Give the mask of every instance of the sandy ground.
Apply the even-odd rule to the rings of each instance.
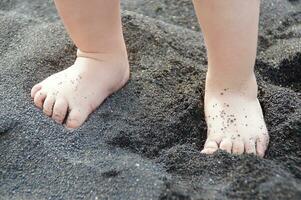
[[[55,123],[34,106],[29,95],[32,86],[48,76],[69,66],[74,59],[75,48],[66,33],[58,17],[51,0],[0,0],[0,182],[0,199],[251,199],[301,199],[301,23],[301,2],[297,0],[262,0],[262,6],[258,55],[256,65],[256,72],[259,84],[259,96],[271,137],[271,141],[265,160],[249,155],[235,156],[220,152],[210,156],[201,155],[200,151],[205,140],[206,132],[203,109],[204,80],[206,71],[206,59],[204,46],[190,0],[122,0],[124,31],[132,69],[131,80],[123,89],[108,99],[89,119],[81,128],[73,132],[69,132]]]

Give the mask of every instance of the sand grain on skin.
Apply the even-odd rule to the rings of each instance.
[[[262,1],[258,58],[256,64],[256,73],[259,85],[259,96],[271,138],[265,160],[251,155],[236,156],[220,152],[210,156],[201,155],[200,151],[206,138],[206,125],[203,110],[204,83],[206,68],[205,50],[190,0],[166,0],[162,1],[130,0],[122,1],[123,15],[124,31],[132,70],[131,79],[127,86],[107,100],[89,119],[80,129],[70,132],[47,117],[33,105],[29,93],[32,86],[52,74],[70,66],[74,61],[76,49],[68,37],[55,11],[52,0],[1,0],[0,5],[0,175],[0,196],[4,199],[97,199],[188,199],[301,199],[301,124],[300,65],[301,61],[300,32],[300,1],[276,0],[266,0]],[[229,125],[236,124],[235,116],[222,116],[233,120]],[[209,116],[215,118],[221,116]]]

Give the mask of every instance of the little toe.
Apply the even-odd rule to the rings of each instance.
[[[61,98],[58,98],[55,102],[53,109],[53,111],[52,118],[58,123],[62,124],[66,116],[68,108],[68,104],[67,101]]]
[[[34,97],[34,102],[37,107],[41,109],[43,108],[43,104],[45,99],[47,95],[46,92],[42,91],[40,91],[36,93]]]
[[[269,141],[269,138],[264,136],[260,137],[256,140],[256,151],[258,156],[263,157],[264,157],[266,149],[267,149]]]
[[[245,141],[245,153],[250,154],[252,154],[256,155],[256,152],[255,143],[254,139],[250,139],[247,141]]]
[[[232,147],[232,141],[231,140],[226,138],[227,139],[223,139],[220,144],[219,148],[222,150],[227,151],[225,152],[231,153]]]
[[[40,84],[36,84],[31,90],[31,97],[34,98],[36,94],[42,87]]]
[[[204,149],[200,152],[206,154],[211,154],[215,152],[216,150],[217,152],[218,146],[217,142],[213,140],[207,139],[206,143],[205,141]]]
[[[53,108],[55,102],[55,98],[52,96],[47,96],[44,102],[43,107],[43,112],[48,116],[52,116]]]
[[[244,152],[244,142],[241,140],[236,140],[233,142],[232,149],[232,153],[235,154],[243,154]]]

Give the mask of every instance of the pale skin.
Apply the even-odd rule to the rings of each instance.
[[[119,0],[89,0],[89,2],[82,0],[55,0],[55,4],[68,32],[78,49],[76,62],[70,67],[49,77],[32,88],[31,95],[36,106],[43,109],[44,113],[60,124],[64,123],[67,128],[72,129],[77,128],[82,125],[90,114],[110,95],[124,86],[129,78],[129,65],[122,30],[120,12]]]
[[[254,73],[254,66],[256,54],[260,0],[254,0],[243,1],[239,0],[194,0],[195,9],[203,32],[207,49],[208,65],[204,105],[206,121],[208,126],[207,138],[202,153],[211,154],[219,149],[236,154],[250,153],[263,157],[268,146],[269,136],[263,117],[262,110],[257,97],[257,85]],[[56,0],[55,2],[60,15],[70,36],[78,48],[77,58],[74,64],[65,70],[51,76],[32,88],[31,95],[37,107],[43,109],[44,113],[59,123],[64,124],[68,128],[77,128],[83,124],[87,118],[108,96],[122,88],[129,78],[129,66],[122,31],[119,0],[89,0],[89,4],[83,0]]]

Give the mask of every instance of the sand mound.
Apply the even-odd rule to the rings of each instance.
[[[97,110],[81,128],[71,133],[48,118],[32,104],[29,93],[33,84],[58,71],[69,66],[74,59],[75,49],[57,16],[52,1],[26,0],[0,0],[0,146],[0,196],[4,199],[96,199],[176,199],[301,199],[301,119],[301,10],[300,1],[274,0],[262,1],[262,16],[259,47],[256,71],[260,88],[259,96],[271,137],[271,142],[265,160],[249,155],[235,156],[220,152],[210,156],[202,156],[199,152],[205,140],[206,130],[202,108],[206,67],[205,50],[192,8],[190,0],[147,1],[143,0],[126,0],[122,2],[124,10],[123,15],[124,30],[132,69],[131,80],[122,90],[111,97]]]

